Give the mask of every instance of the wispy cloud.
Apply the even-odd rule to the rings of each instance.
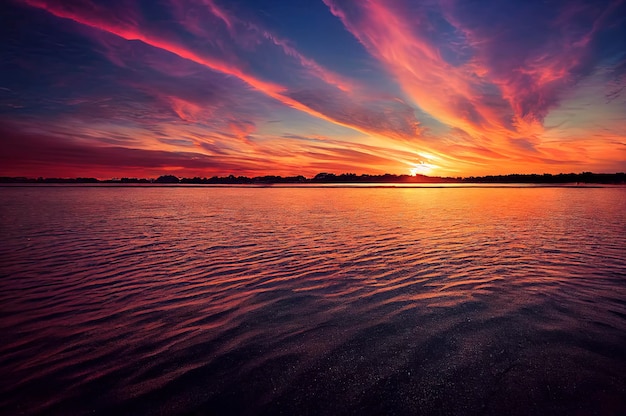
[[[244,82],[247,86],[272,98],[287,106],[304,112],[312,116],[368,134],[385,135],[389,130],[379,128],[378,123],[353,123],[341,114],[336,114],[334,107],[326,107],[322,105],[312,105],[297,99],[299,86],[294,87],[265,79],[248,70],[249,62],[242,58],[244,54],[234,57],[228,53],[230,45],[250,44],[255,45],[261,40],[278,47],[286,57],[295,58],[300,65],[299,71],[304,73],[304,81],[315,80],[319,86],[334,91],[335,95],[342,95],[343,101],[350,101],[362,97],[350,97],[348,83],[333,73],[324,69],[313,61],[301,54],[284,40],[252,24],[245,24],[227,14],[209,1],[202,2],[213,15],[221,20],[232,35],[232,39],[221,37],[222,42],[227,39],[228,45],[219,42],[211,47],[202,50],[198,47],[199,41],[182,41],[183,36],[169,33],[162,33],[148,24],[142,25],[140,19],[122,19],[117,17],[123,13],[103,13],[102,8],[86,1],[68,4],[63,2],[47,0],[24,0],[27,4],[47,11],[55,16],[68,19],[117,36],[128,41],[136,40],[198,64],[215,71],[235,77]],[[182,29],[190,29],[193,33],[205,36],[202,43],[211,33],[195,22],[186,19],[179,22],[184,25]],[[414,136],[417,132],[408,130],[406,137]],[[243,39],[250,36],[254,38],[246,43]],[[243,30],[235,30],[235,26],[241,26]],[[416,120],[411,123],[417,125]],[[360,120],[369,120],[365,117]]]
[[[415,5],[406,2],[369,0],[357,3],[338,0],[324,0],[330,10],[363,45],[366,49],[382,63],[416,105],[443,123],[467,133],[466,140],[488,146],[506,158],[516,159],[527,155],[529,162],[536,160],[534,154],[546,151],[541,139],[544,132],[543,122],[550,110],[558,107],[564,94],[590,73],[597,62],[595,36],[622,3],[617,1],[606,4],[565,2],[549,9],[532,3],[511,5],[504,2],[463,2],[459,1],[425,2]],[[453,155],[455,148],[447,146],[447,151]]]

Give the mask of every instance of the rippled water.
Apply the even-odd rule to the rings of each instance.
[[[445,415],[556,414],[626,414],[626,188],[479,188],[395,189],[373,188],[159,188],[48,187],[42,188],[0,188],[0,414],[441,414]]]

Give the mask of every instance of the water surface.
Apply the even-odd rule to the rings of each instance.
[[[0,190],[0,414],[407,414],[470,415],[531,414],[626,414],[626,188],[352,188],[14,187]]]

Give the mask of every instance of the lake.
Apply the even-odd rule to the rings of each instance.
[[[443,187],[439,188],[321,187],[212,188],[208,187],[50,187],[0,187],[0,414],[122,414],[205,415],[263,414],[588,415],[626,415],[626,187]]]

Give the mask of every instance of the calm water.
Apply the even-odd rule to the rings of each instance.
[[[424,414],[447,415],[556,414],[626,414],[626,188],[453,188],[449,189],[241,188],[113,188],[48,187],[42,188],[0,188],[0,414]]]

